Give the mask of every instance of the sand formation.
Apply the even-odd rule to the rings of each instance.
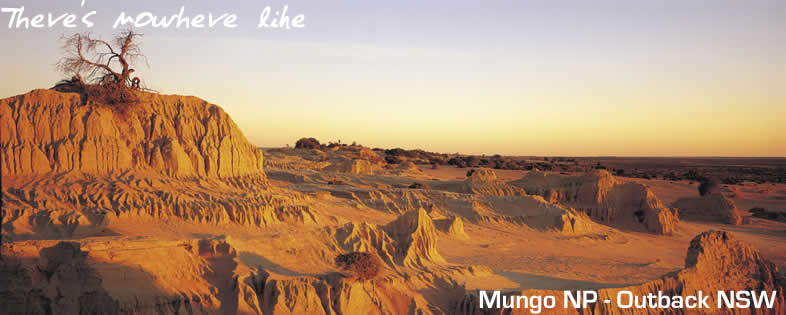
[[[552,231],[569,234],[580,234],[592,232],[597,226],[583,213],[562,205],[548,202],[541,197],[528,195],[522,188],[497,180],[493,170],[481,169],[462,181],[453,181],[430,183],[428,189],[352,187],[352,183],[364,181],[350,175],[342,178],[347,185],[332,185],[322,186],[334,197],[349,200],[358,207],[398,214],[402,214],[413,209],[424,208],[433,218],[458,217],[470,222],[502,222],[525,226],[542,231]],[[282,179],[292,183],[313,182],[319,181],[322,176],[318,173],[307,173],[290,170],[270,169],[269,172],[277,179]],[[302,176],[306,176],[305,180],[297,178]]]
[[[4,252],[14,254],[0,264],[0,275],[4,285],[0,289],[0,300],[10,313],[43,314],[52,312],[104,314],[135,313],[175,314],[182,313],[213,314],[300,314],[305,311],[320,314],[391,313],[419,312],[426,314],[444,314],[442,310],[448,308],[448,299],[436,304],[427,300],[418,290],[426,288],[453,292],[459,289],[451,279],[455,276],[491,274],[489,268],[477,267],[449,266],[436,250],[437,233],[433,223],[424,210],[413,210],[384,226],[361,223],[350,223],[340,228],[326,230],[341,251],[366,251],[383,257],[390,271],[382,278],[370,281],[358,281],[333,273],[299,277],[281,277],[261,268],[248,267],[241,262],[231,240],[221,239],[206,239],[175,242],[129,241],[107,242],[100,241],[70,242],[42,241],[3,248]],[[152,288],[148,281],[156,283]]]
[[[479,168],[470,170],[459,191],[460,192],[489,196],[521,196],[526,195],[525,190],[513,185],[498,180],[496,175],[492,169]]]
[[[391,173],[400,176],[410,175],[415,176],[419,176],[424,174],[417,165],[410,161],[406,161],[391,169]]]
[[[140,92],[141,102],[127,108],[91,103],[83,104],[78,94],[43,90],[35,90],[27,94],[0,100],[0,147],[3,170],[3,197],[7,211],[4,232],[18,238],[84,237],[107,229],[113,220],[137,216],[186,219],[201,222],[234,222],[246,224],[263,225],[285,221],[316,222],[316,216],[305,204],[307,197],[268,186],[263,167],[262,153],[249,143],[231,119],[221,108],[194,97],[169,96]]]
[[[680,216],[708,220],[718,220],[727,224],[738,225],[742,224],[742,217],[734,202],[720,193],[711,193],[703,196],[690,198],[683,198],[673,203],[672,206],[678,209]]]
[[[464,229],[464,224],[461,217],[453,216],[452,217],[434,221],[438,229],[444,232],[448,236],[457,239],[464,240],[469,238]]]
[[[427,271],[421,272],[398,265],[401,269],[376,280],[357,281],[332,273],[302,277],[280,277],[260,268],[248,268],[240,262],[230,240],[201,240],[166,244],[124,243],[120,244],[61,242],[48,241],[24,247],[13,257],[0,263],[3,285],[0,290],[3,305],[9,313],[44,314],[56,309],[58,313],[89,313],[96,314],[141,313],[175,314],[180,313],[221,314],[300,314],[304,312],[324,314],[387,313],[460,314],[528,314],[529,310],[478,309],[477,290],[466,291],[452,281],[453,277],[486,275],[492,272],[486,267],[450,267],[439,261],[429,261]],[[783,296],[786,280],[774,264],[763,258],[759,252],[725,232],[706,232],[694,237],[686,253],[685,269],[636,286],[598,290],[599,299],[615,299],[618,290],[627,290],[638,296],[661,290],[663,294],[678,296],[695,295],[700,289],[714,301],[716,290],[750,290],[777,291],[774,308],[766,310],[766,314],[782,314],[786,308]],[[419,233],[430,233],[423,214],[414,212],[383,229],[395,229],[420,221],[419,229],[399,241],[387,240],[393,244],[412,238],[406,253],[399,252],[405,264],[409,253],[428,249],[417,239]],[[140,268],[109,263],[113,261],[122,262],[135,255],[147,257],[148,264],[166,263],[170,270]],[[617,314],[622,311],[613,304],[596,303],[590,306],[592,314]],[[506,294],[537,295],[554,295],[561,306],[562,291],[526,290]],[[752,309],[722,310],[710,309],[713,314],[754,314]],[[426,288],[440,292],[441,300],[431,300],[418,291]],[[562,314],[580,314],[580,309],[559,309]],[[629,314],[647,314],[647,309],[628,309]],[[153,290],[144,283],[155,278],[157,289]],[[144,270],[158,273],[147,275]]]
[[[507,195],[504,190],[490,188],[478,194],[457,193],[453,191],[457,185],[450,183],[442,187],[424,190],[414,189],[394,189],[341,191],[335,190],[330,192],[334,196],[351,200],[364,207],[392,213],[403,213],[410,209],[426,209],[428,213],[433,213],[437,216],[454,216],[463,218],[470,222],[512,223],[543,231],[551,231],[567,234],[580,234],[592,232],[596,227],[586,214],[561,205],[547,202],[538,196],[520,195]]]
[[[533,172],[513,184],[501,182],[492,170],[478,169],[465,179],[429,182],[428,189],[409,189],[412,178],[370,175],[380,168],[376,152],[360,147],[280,151],[264,166],[275,169],[275,183],[294,184],[283,188],[271,183],[263,169],[262,153],[251,145],[221,108],[196,98],[143,94],[139,106],[124,108],[82,102],[78,95],[38,90],[21,96],[0,100],[4,217],[4,258],[0,264],[0,306],[9,313],[40,314],[369,314],[495,314],[498,310],[478,310],[476,290],[467,288],[470,279],[499,283],[501,276],[488,267],[450,261],[440,240],[466,245],[484,236],[477,229],[511,235],[546,235],[545,240],[579,239],[600,229],[591,218],[625,228],[642,228],[654,233],[669,234],[677,220],[645,186],[619,182],[605,171],[572,178]],[[698,290],[735,289],[779,290],[775,314],[784,312],[783,277],[759,252],[721,232],[699,234],[690,245],[684,270],[628,289],[642,294],[659,290],[673,294],[690,294]],[[363,282],[337,273],[332,261],[336,255],[355,251],[372,253],[385,263],[382,275]],[[211,236],[222,227],[246,238]],[[620,311],[595,304],[593,314],[616,314]],[[166,230],[168,236],[145,234],[148,228]],[[613,295],[619,288],[601,290],[601,298]],[[327,183],[339,177],[345,184]],[[470,224],[472,239],[463,229]],[[193,223],[190,235],[184,222]],[[136,236],[111,233],[123,230]],[[348,221],[343,215],[362,218]]]
[[[623,290],[631,291],[636,297],[652,292],[662,291],[664,295],[679,296],[697,295],[699,290],[710,296],[709,301],[717,301],[717,290],[751,290],[772,292],[776,290],[775,306],[770,309],[731,309],[727,308],[717,309],[717,303],[709,303],[712,308],[700,310],[699,313],[716,314],[781,314],[786,312],[786,300],[783,295],[786,285],[786,279],[778,270],[777,266],[762,257],[758,250],[745,243],[734,239],[730,233],[718,231],[708,231],[696,236],[691,242],[685,258],[685,268],[678,272],[669,274],[660,279],[629,287],[598,290],[598,299],[615,301],[618,291]],[[457,305],[454,314],[530,314],[530,310],[524,308],[509,310],[500,309],[492,310],[479,308],[477,292],[468,295]],[[645,308],[639,309],[635,308],[621,309],[614,303],[594,303],[588,311],[593,314],[647,314],[658,313],[656,309]],[[540,290],[526,290],[515,295],[552,295],[556,297],[558,305],[563,305],[563,292]],[[559,308],[557,314],[582,314],[581,309]],[[686,311],[677,309],[675,313]]]
[[[434,223],[425,210],[421,209],[408,212],[400,216],[397,219],[385,226],[385,230],[399,243],[400,264],[409,267],[423,266],[429,264],[445,262],[436,249],[436,241],[437,235]]]
[[[496,174],[493,170],[484,168],[479,168],[477,169],[473,169],[468,172],[467,180],[469,181],[486,182],[490,182],[498,180]]]
[[[542,196],[550,202],[558,202],[584,212],[588,214],[592,219],[625,229],[643,229],[649,232],[659,234],[672,234],[678,222],[677,216],[673,210],[665,207],[652,191],[645,186],[637,183],[630,182],[620,183],[611,174],[604,170],[595,170],[587,175],[573,176],[564,176],[556,174],[548,174],[538,171],[532,171],[522,178],[511,183],[525,189],[528,193]]]
[[[373,174],[374,170],[373,166],[368,160],[360,159],[350,159],[346,158],[338,161],[333,162],[330,166],[324,168],[325,171],[337,172],[353,174],[358,175],[369,175]]]
[[[83,105],[79,95],[48,90],[35,90],[27,94],[0,100],[0,138],[4,175],[34,175],[75,171],[99,175],[122,172],[126,170],[147,170],[177,177],[209,177],[226,178],[248,176],[264,178],[262,153],[250,144],[228,115],[219,107],[194,97],[170,96],[140,92],[143,98],[139,104],[123,109],[91,103]]]
[[[394,189],[376,189],[354,190],[350,191],[342,190],[331,190],[331,194],[336,197],[348,199],[362,206],[381,211],[400,214],[404,213],[412,209],[418,209],[423,208],[429,211],[432,211],[440,208],[440,198],[445,195],[439,191],[411,189],[392,188]]]
[[[499,197],[492,196],[481,199],[482,208],[490,209],[491,213],[470,218],[474,222],[504,222],[520,224],[541,231],[556,232],[560,234],[579,235],[594,232],[597,228],[597,224],[591,221],[585,213],[557,204],[548,202],[539,196],[527,196]]]
[[[293,154],[297,152],[303,153],[304,150],[284,149],[280,149],[276,150],[270,150],[265,154],[274,158],[264,158],[264,167],[285,170],[313,170],[317,171],[323,169],[331,164],[329,161],[321,161],[321,156],[317,157],[312,155],[311,159],[307,159],[302,156]]]
[[[393,221],[382,227],[372,224],[351,222],[337,229],[329,228],[328,232],[342,250],[349,252],[356,251],[374,253],[391,268],[396,269],[400,267],[422,267],[445,262],[436,249],[437,231],[433,221],[423,208],[406,212]]]

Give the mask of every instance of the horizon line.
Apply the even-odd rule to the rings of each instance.
[[[435,152],[422,149],[407,149],[397,147],[388,149],[397,149],[397,148],[409,151],[420,150],[429,153],[452,155],[479,156],[488,156],[499,155],[503,157],[545,157],[578,158],[704,158],[727,159],[741,158],[756,159],[786,159],[786,156],[737,156],[703,155],[629,155],[540,155],[518,154],[481,154],[453,153]],[[257,146],[257,148],[263,150],[288,148],[276,146],[274,147],[261,146]],[[389,150],[385,148],[375,147],[366,147],[375,150],[373,149]],[[291,149],[296,149],[293,147],[288,147]],[[367,146],[357,145],[365,147]]]

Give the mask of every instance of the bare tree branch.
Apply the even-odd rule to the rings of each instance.
[[[64,38],[63,48],[65,55],[57,64],[58,69],[66,75],[80,75],[87,73],[86,79],[101,84],[116,84],[134,88],[139,88],[140,79],[132,76],[135,70],[131,68],[139,58],[146,60],[139,46],[138,39],[143,35],[127,29],[117,34],[113,39],[114,46],[109,42],[99,39],[93,38],[90,33],[80,33]],[[120,69],[116,69],[115,65],[119,65]]]

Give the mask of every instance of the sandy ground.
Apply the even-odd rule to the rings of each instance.
[[[682,221],[675,235],[665,236],[636,232],[621,231],[609,228],[594,236],[567,236],[534,230],[518,225],[465,223],[465,231],[471,237],[467,240],[459,240],[444,236],[439,238],[438,250],[449,263],[468,265],[487,265],[503,277],[491,279],[468,279],[468,288],[574,289],[628,286],[652,280],[683,267],[685,254],[691,238],[705,230],[723,230],[733,232],[739,239],[749,242],[782,268],[786,268],[786,224],[752,217],[749,225],[733,226],[718,223]],[[141,239],[157,241],[208,238],[231,239],[231,244],[238,249],[240,262],[248,266],[260,266],[282,276],[297,276],[318,274],[337,270],[329,262],[323,243],[314,237],[322,225],[279,225],[268,227],[253,227],[230,224],[224,225],[188,223],[174,220],[168,222],[151,221],[127,221],[115,225],[112,232],[123,236],[108,236],[96,239],[109,240],[115,238]],[[324,225],[339,225],[350,221],[384,224],[394,219],[397,215],[367,208],[360,208],[342,199],[323,194],[314,198],[314,206],[325,218]],[[734,200],[741,209],[764,205],[772,208],[783,207],[786,202],[772,197],[779,194],[762,194],[756,192],[769,186],[770,191],[781,191],[786,188],[778,185],[740,185],[728,189],[739,192]],[[679,198],[696,195],[696,183],[636,179],[651,188],[666,205]],[[434,170],[427,166],[420,166],[424,174],[390,180],[379,178],[384,184],[391,185],[400,182],[464,179],[467,169],[445,167]],[[525,174],[521,171],[497,170],[498,177],[504,180],[516,180]],[[286,182],[275,182],[282,186],[294,186]],[[144,230],[138,229],[139,225],[147,226]]]
[[[92,252],[90,259],[105,278],[108,288],[116,295],[138,295],[140,291],[161,292],[177,292],[184,287],[191,287],[197,293],[223,286],[205,281],[211,277],[200,274],[189,257],[181,257],[174,251],[185,240],[211,239],[229,241],[237,251],[237,262],[212,262],[212,276],[216,279],[231,278],[231,273],[242,273],[257,267],[265,269],[276,279],[318,275],[338,271],[332,263],[336,251],[328,245],[325,228],[341,226],[349,222],[362,222],[383,225],[395,219],[398,214],[361,206],[351,200],[336,197],[324,191],[351,191],[355,188],[390,187],[417,182],[433,183],[465,180],[467,170],[448,166],[437,169],[422,164],[420,174],[395,176],[351,175],[330,175],[347,181],[347,185],[333,186],[316,183],[297,183],[273,178],[270,183],[280,187],[299,190],[310,197],[309,205],[320,215],[320,222],[313,224],[280,224],[261,227],[228,223],[219,224],[186,222],[175,218],[161,219],[134,217],[116,221],[104,233],[77,240]],[[685,254],[690,241],[695,235],[708,230],[723,230],[733,232],[737,238],[750,243],[781,268],[786,268],[786,224],[752,217],[750,224],[735,226],[718,223],[682,220],[674,235],[667,236],[618,230],[604,225],[592,234],[571,236],[535,230],[518,224],[464,222],[464,229],[469,239],[456,239],[440,232],[436,248],[449,264],[489,266],[495,275],[456,277],[469,289],[585,289],[629,286],[652,280],[684,267]],[[755,206],[784,210],[786,204],[783,196],[786,185],[746,184],[725,187],[725,191],[743,211]],[[657,180],[623,179],[648,185],[667,206],[677,199],[696,195],[696,183]],[[503,181],[517,180],[524,175],[523,171],[497,170],[497,177]],[[43,247],[53,241],[27,241],[17,243],[20,248],[31,245]],[[166,256],[171,259],[151,259],[151,253]],[[319,173],[308,173],[316,179]]]

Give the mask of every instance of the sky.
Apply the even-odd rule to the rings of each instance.
[[[25,15],[75,13],[79,16],[95,9],[94,27],[23,29],[8,28],[10,13],[0,13],[0,59],[0,98],[18,95],[36,88],[48,88],[65,76],[54,69],[61,54],[59,37],[87,30],[105,39],[115,33],[112,24],[121,12],[134,16],[145,11],[165,17],[177,13],[185,5],[185,15],[237,13],[239,27],[210,29],[138,28],[149,64],[135,67],[147,86],[165,94],[194,95],[221,106],[232,117],[252,143],[261,147],[282,147],[304,137],[384,148],[400,147],[448,153],[571,156],[786,156],[786,1],[772,0],[726,1],[606,1],[561,0],[551,1],[435,1],[369,1],[365,0],[285,1],[195,1],[177,0],[107,1],[81,0],[36,1],[0,0],[0,7],[25,7]],[[305,14],[304,29],[257,29],[259,15],[267,5],[278,11],[287,4],[290,16]]]

